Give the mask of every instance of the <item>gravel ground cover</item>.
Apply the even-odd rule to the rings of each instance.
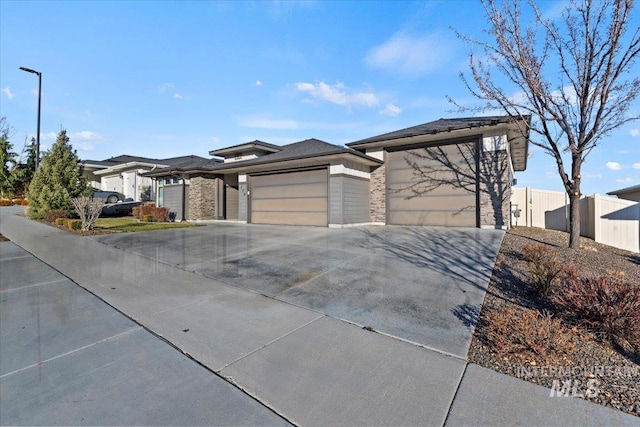
[[[563,317],[559,309],[546,299],[537,296],[527,282],[528,266],[522,255],[522,249],[528,244],[540,244],[553,248],[557,253],[559,262],[572,264],[577,267],[581,277],[617,274],[623,274],[625,280],[640,284],[640,255],[596,243],[591,239],[582,238],[580,250],[568,249],[569,234],[562,232],[533,228],[517,227],[506,233],[496,263],[469,353],[470,362],[550,388],[550,394],[579,397],[635,415],[640,417],[640,355],[636,353],[626,353],[582,326]],[[562,331],[565,345],[563,351],[548,351],[540,353],[529,351],[507,354],[497,352],[491,341],[489,332],[488,314],[497,310],[501,313],[515,309],[518,317],[528,311],[545,312],[562,321]]]

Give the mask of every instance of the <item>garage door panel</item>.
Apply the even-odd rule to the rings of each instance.
[[[252,214],[252,222],[266,224],[289,225],[303,225],[326,226],[327,222],[327,216],[326,212],[308,212],[303,214],[295,212],[256,212]]]
[[[274,185],[267,187],[258,187],[252,186],[252,195],[254,200],[259,199],[292,198],[300,198],[307,197],[311,194],[315,196],[326,198],[328,190],[326,180],[323,182],[305,184],[301,184],[297,183],[293,184],[286,184],[275,186]]]
[[[252,188],[256,188],[267,187],[275,185],[292,184],[309,184],[321,182],[326,182],[326,170],[314,170],[310,171],[305,171],[285,173],[266,175],[253,176]]]
[[[472,212],[467,210],[454,214],[450,212],[426,211],[422,210],[413,212],[409,211],[389,212],[389,221],[391,224],[414,225],[430,225],[462,227],[469,226],[468,224],[472,222],[475,224],[475,208]]]
[[[328,222],[328,175],[326,169],[317,170],[281,173],[269,175],[251,176],[251,222],[255,223],[276,224],[306,225],[326,226]]]
[[[387,222],[391,224],[412,225],[476,226],[476,196],[474,143],[431,147],[445,163],[429,158],[421,158],[420,155],[425,155],[425,149],[415,149],[387,153],[387,181],[388,185],[387,196]],[[424,193],[416,196],[409,188],[415,184],[415,189]],[[409,165],[407,159],[416,162],[416,167]],[[435,185],[434,189],[425,190]]]
[[[424,180],[417,172],[412,169],[405,169],[401,170],[389,170],[388,179],[396,185],[403,184]],[[440,167],[439,169],[431,168],[423,168],[420,170],[424,171],[435,172],[442,181],[447,182],[457,182],[457,177],[454,172]],[[461,182],[467,184],[466,180]],[[463,179],[462,176],[459,178]]]
[[[460,187],[451,186],[451,185],[444,184],[425,192],[429,187],[424,183],[419,183],[413,187],[411,182],[396,183],[394,186],[388,189],[388,198],[406,198],[411,196],[414,194],[411,188],[423,193],[423,194],[417,197],[449,196],[464,197],[464,193],[460,191]],[[475,188],[465,189],[466,194],[471,200],[475,200]]]
[[[252,208],[253,212],[269,211],[276,212],[288,211],[297,212],[327,212],[327,198],[295,198],[293,199],[266,199],[256,200],[252,202]]]
[[[431,210],[454,211],[467,208],[475,211],[475,197],[473,196],[461,197],[448,195],[450,196],[420,196],[409,199],[401,197],[393,198],[391,203],[395,206],[401,208],[395,210],[410,210],[408,211]]]

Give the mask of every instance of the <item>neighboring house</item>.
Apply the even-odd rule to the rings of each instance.
[[[633,201],[640,202],[640,185],[633,186],[614,191],[607,193],[609,195],[614,195],[621,199]]]
[[[162,168],[192,163],[197,160],[207,160],[201,157],[191,155],[164,159],[155,159],[126,155],[122,155],[101,161],[91,160],[86,160],[82,162],[85,177],[89,180],[91,186],[102,190],[119,192],[136,201],[142,201],[155,200],[154,184],[152,178],[141,175],[157,168]]]
[[[283,146],[255,141],[209,152],[224,159],[200,160],[174,167],[158,168],[143,175],[156,179],[157,205],[171,208],[178,220],[235,220],[249,223],[336,226],[364,224],[428,225],[509,228],[509,202],[514,172],[526,169],[528,139],[521,136],[518,126],[527,127],[527,123],[506,117],[479,117],[459,119],[444,119],[347,144],[346,148],[314,139],[310,139]]]

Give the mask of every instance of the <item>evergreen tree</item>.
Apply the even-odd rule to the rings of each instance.
[[[27,157],[26,162],[22,162],[15,168],[14,173],[15,176],[14,181],[14,189],[16,193],[25,194],[28,190],[31,181],[35,173],[36,165],[36,140],[32,137],[30,144],[26,147],[27,153]]]
[[[13,147],[9,140],[8,130],[7,128],[2,130],[0,137],[0,197],[10,197],[13,195],[14,187],[14,177],[11,172],[16,164],[16,153],[12,151]]]
[[[62,130],[58,136],[50,151],[44,154],[31,182],[29,189],[29,217],[36,219],[43,218],[45,213],[50,210],[73,210],[74,206],[70,199],[89,194],[90,190],[84,177],[80,160],[72,147],[66,134],[66,130]]]

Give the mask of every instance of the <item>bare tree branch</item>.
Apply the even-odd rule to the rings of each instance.
[[[474,39],[456,31],[457,35],[483,52],[483,59],[471,53],[469,73],[460,76],[466,88],[483,103],[479,106],[463,106],[448,98],[459,110],[476,112],[499,109],[512,117],[533,116],[528,129],[532,144],[540,147],[554,158],[563,185],[569,196],[571,207],[571,230],[570,247],[578,248],[580,234],[579,205],[582,164],[595,147],[612,131],[628,122],[640,119],[638,113],[630,113],[631,105],[640,95],[640,73],[632,71],[640,52],[640,27],[634,14],[635,0],[572,0],[557,20],[546,19],[533,1],[528,4],[533,16],[532,22],[524,22],[520,0],[482,0],[488,21],[487,40]],[[570,156],[570,164],[563,157],[567,152]]]

